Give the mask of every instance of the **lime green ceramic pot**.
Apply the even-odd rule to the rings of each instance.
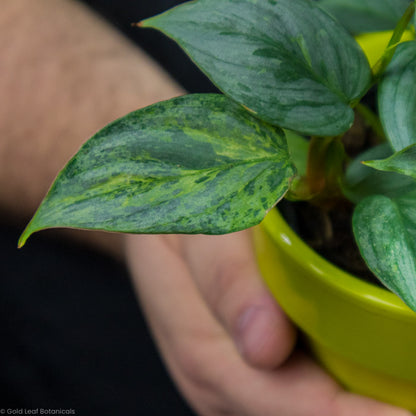
[[[339,269],[318,255],[303,242],[292,230],[276,210],[272,210],[260,226],[255,229],[256,250],[261,271],[269,288],[287,314],[306,336],[317,359],[340,383],[349,390],[416,411],[416,314],[406,307],[398,297],[388,291],[365,282]]]

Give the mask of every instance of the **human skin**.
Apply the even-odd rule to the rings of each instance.
[[[135,288],[165,362],[178,386],[191,405],[200,415],[277,416],[407,416],[409,412],[362,397],[345,392],[308,357],[295,349],[296,332],[280,308],[269,295],[262,282],[254,260],[249,231],[223,236],[129,236],[77,231],[63,236],[92,244],[108,253],[126,259]],[[0,94],[5,105],[0,106],[0,212],[21,225],[35,210],[57,173],[83,142],[97,130],[116,118],[138,108],[185,93],[163,71],[144,54],[83,6],[71,0],[3,0],[0,18]]]

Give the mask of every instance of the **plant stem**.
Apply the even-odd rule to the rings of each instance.
[[[384,72],[391,60],[395,52],[397,45],[399,44],[403,34],[409,25],[411,21],[415,11],[415,1],[412,1],[399,21],[385,50],[382,56],[372,68],[373,76],[374,83],[379,79]]]
[[[416,13],[414,13],[413,16],[413,24],[410,25],[410,29],[414,37],[415,37],[416,33]],[[413,1],[413,3],[416,11],[416,0]]]
[[[365,122],[374,132],[381,141],[384,142],[386,141],[386,137],[380,121],[377,115],[368,107],[361,103],[357,103],[356,108],[357,112],[362,116]]]
[[[335,203],[341,194],[340,185],[340,180],[343,175],[346,155],[340,137],[312,137],[310,143],[308,158],[308,163],[306,177],[307,184],[314,203],[321,206],[327,206],[328,208]]]

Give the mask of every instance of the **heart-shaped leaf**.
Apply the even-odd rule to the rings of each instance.
[[[241,107],[226,97],[215,94],[201,95],[197,94],[165,101],[132,113],[110,124],[91,138],[61,172],[19,242],[21,247],[31,233],[44,228],[57,227],[72,227],[136,233],[196,233],[219,234],[240,230],[259,223],[268,211],[286,192],[294,172],[282,131],[251,116]]]
[[[364,162],[367,166],[383,171],[396,172],[416,179],[416,143],[400,151],[395,153],[391,156],[385,159],[368,161]]]
[[[416,143],[416,79],[416,41],[408,41],[397,46],[396,51],[390,63],[380,84],[378,98],[380,118],[387,136],[393,147],[396,151],[402,150],[412,144]]]
[[[412,0],[319,0],[319,4],[326,10],[333,14],[339,21],[350,33],[355,34],[370,32],[393,30],[401,17]]]
[[[360,98],[368,89],[371,79],[371,72],[365,55],[353,38],[330,16],[311,0],[198,0],[184,4],[143,22],[141,26],[157,28],[177,41],[220,90],[248,108],[260,118],[273,124],[306,134],[328,136],[341,134],[351,126],[354,116],[350,104]]]
[[[409,307],[416,311],[416,193],[413,192],[394,199],[379,195],[369,197],[365,199],[356,207],[353,218],[353,227],[356,240],[362,255],[370,269],[380,280],[385,286],[402,298]]]

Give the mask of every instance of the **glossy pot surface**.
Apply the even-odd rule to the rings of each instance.
[[[261,270],[267,284],[281,306],[298,327],[306,334],[313,352],[324,367],[343,385],[349,390],[416,411],[416,313],[412,312],[397,296],[388,291],[363,281],[345,272],[326,261],[306,245],[294,232],[274,208],[268,215],[261,225],[255,229],[256,252]]]

